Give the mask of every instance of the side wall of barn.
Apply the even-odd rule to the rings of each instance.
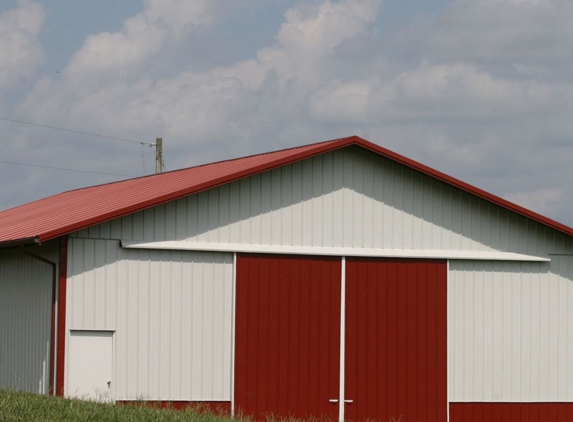
[[[126,250],[121,248],[118,241],[73,238],[69,240],[67,321],[68,339],[70,331],[100,331],[113,333],[113,397],[117,400],[225,401],[230,401],[231,384],[232,271],[232,254],[205,252]],[[66,380],[69,380],[69,367],[66,367]],[[66,395],[74,395],[73,391],[66,389]],[[68,366],[70,352],[66,350]]]
[[[0,388],[12,389],[29,392],[46,394],[49,390],[50,358],[50,336],[52,300],[52,267],[47,264],[24,254],[21,248],[0,250]],[[28,247],[29,250],[45,258],[57,263],[59,259],[59,241],[52,241],[39,246]]]

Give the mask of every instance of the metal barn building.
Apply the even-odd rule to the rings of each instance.
[[[573,229],[532,212],[360,138],[353,137],[66,192],[0,213],[0,386],[39,393],[106,399],[119,402],[146,400],[172,404],[204,403],[263,419],[267,415],[330,418],[334,420],[467,421],[573,421]]]

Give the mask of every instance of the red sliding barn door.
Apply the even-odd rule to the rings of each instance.
[[[338,419],[338,404],[328,402],[339,397],[341,258],[259,255],[239,254],[237,258],[236,277],[235,410],[258,420],[265,420],[271,414],[279,418],[292,417],[306,419],[313,417],[323,417],[334,421]]]
[[[413,422],[445,422],[447,418],[447,400],[446,287],[447,267],[445,261],[434,261],[348,258],[346,266],[345,400],[353,400],[345,404],[345,419],[356,421],[367,420]]]

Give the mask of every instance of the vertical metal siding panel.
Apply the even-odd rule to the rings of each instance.
[[[250,204],[251,187],[249,179],[243,179],[238,182],[240,187],[240,195],[238,204],[240,212],[240,243],[249,243],[251,236],[251,209]],[[201,200],[199,203],[201,204]]]
[[[105,243],[103,248],[96,248],[94,251],[94,263],[95,267],[94,276],[95,280],[94,287],[94,301],[95,305],[94,309],[93,322],[93,326],[102,326],[105,322],[105,315],[107,307],[106,286],[106,275],[105,260],[106,248],[105,250]]]
[[[572,321],[567,309],[573,297],[572,256],[553,256],[551,263],[530,263],[508,262],[488,263],[460,261],[450,263],[449,310],[448,320],[450,327],[448,340],[450,396],[451,402],[564,402],[573,400],[570,384],[570,366]],[[471,373],[459,368],[474,368]],[[475,386],[483,386],[483,393],[477,390]]]
[[[116,400],[129,400],[145,398],[152,400],[207,400],[230,401],[231,333],[232,275],[232,258],[231,254],[189,252],[122,250],[116,241],[70,239],[69,312],[68,328],[77,329],[114,330]]]
[[[311,234],[310,244],[323,247],[324,243],[323,229],[322,225],[323,219],[324,199],[323,182],[324,178],[323,167],[323,162],[322,155],[318,157],[314,157],[310,162],[312,164],[311,185],[312,192],[311,195],[311,201],[309,201],[311,208],[307,218],[311,223],[311,227],[310,236]]]
[[[110,223],[109,221],[99,225],[99,236],[97,237],[107,239],[110,237],[111,229],[111,221]]]
[[[172,260],[170,256],[172,252],[169,251],[163,255],[159,268],[159,273],[162,281],[158,288],[159,294],[158,298],[159,308],[159,322],[158,327],[159,349],[157,369],[158,367],[159,394],[162,399],[169,399],[170,395],[169,386],[171,382],[170,377],[171,373],[169,368],[171,363],[168,358],[170,354],[171,344],[171,339],[169,333],[169,329],[171,321],[170,309],[171,309],[170,299],[172,286],[172,277],[171,272]]]
[[[178,201],[172,201],[165,204],[164,211],[163,220],[162,224],[164,227],[164,239],[169,240],[178,238],[177,237],[178,211]]]
[[[444,243],[443,238],[447,233],[447,229],[445,229],[445,221],[443,218],[444,198],[443,189],[444,191],[444,184],[435,181],[432,183],[433,189],[433,203],[432,218],[433,231],[432,235],[433,241],[432,249],[440,250],[444,250]]]
[[[110,326],[112,322],[116,320],[117,312],[117,296],[115,293],[117,284],[119,281],[117,275],[117,269],[116,265],[112,265],[118,260],[118,251],[116,247],[117,243],[114,241],[106,242],[105,247],[105,279],[101,282],[106,285],[106,311],[104,314],[103,326]]]
[[[484,319],[474,317],[474,329],[475,335],[473,341],[473,356],[472,373],[471,375],[474,381],[473,386],[473,396],[479,401],[483,401],[484,377],[478,375],[484,374],[484,363],[482,358],[485,354],[485,346],[484,338],[485,334],[484,325]],[[474,272],[473,288],[474,307],[477,311],[483,313],[484,305],[484,295],[485,297],[483,272]]]
[[[345,164],[343,167],[343,189],[342,220],[343,224],[342,239],[342,245],[352,245],[354,237],[353,229],[354,223],[353,215],[354,203],[354,197],[352,188],[354,185],[354,161],[350,158],[346,158]]]
[[[342,154],[339,152],[335,152],[333,159],[333,190],[334,188],[333,197],[333,239],[332,246],[340,246],[344,245],[344,224],[345,222],[343,204],[344,206],[344,163]]]
[[[522,263],[520,270],[512,272],[510,275],[509,285],[511,301],[511,340],[512,344],[510,356],[511,379],[510,386],[511,395],[516,394],[520,394],[522,382],[522,372],[520,371],[521,363],[523,360],[523,354],[522,333],[524,328],[522,316],[523,310],[523,297],[522,290],[523,286],[521,282],[524,273],[529,271],[528,263]]]
[[[352,206],[349,222],[351,222],[351,237],[349,237],[349,244],[355,245],[357,247],[363,247],[364,231],[364,223],[363,214],[365,202],[364,193],[364,175],[363,162],[358,161],[355,157],[352,157],[352,185],[347,187],[350,195],[353,198],[351,202]]]
[[[271,212],[272,208],[271,201],[272,189],[270,175],[268,172],[260,175],[261,179],[260,196],[261,207],[260,228],[260,242],[263,244],[273,244],[272,227],[272,216]],[[219,226],[224,227],[223,221],[222,220]],[[279,226],[279,230],[283,229]]]
[[[156,230],[161,230],[155,227],[155,214],[161,206],[150,208],[145,210],[141,212],[142,214],[141,222],[142,226],[143,238],[145,240],[152,240],[155,238]]]
[[[183,314],[181,297],[182,289],[183,259],[184,252],[172,252],[171,277],[170,306],[169,319],[170,359],[169,369],[170,373],[169,398],[173,396],[181,393],[183,379],[182,374],[183,359],[181,352],[183,339],[181,327],[183,318]]]
[[[209,191],[205,191],[197,194],[197,238],[196,236],[197,241],[205,242],[209,241],[209,233],[210,235],[209,224],[210,213],[209,204]]]
[[[565,289],[568,300],[567,311],[567,355],[573,352],[571,349],[573,348],[573,312],[570,311],[573,310],[573,289]],[[566,260],[562,267],[564,274],[573,274],[573,260]],[[569,380],[573,379],[573,364],[569,363],[567,367],[566,377]],[[573,386],[569,383],[567,383],[567,389],[565,390],[565,394],[567,398],[573,397]]]
[[[249,218],[251,221],[251,229],[248,237],[249,237],[251,243],[262,244],[261,233],[261,175],[255,175],[250,178],[250,209]],[[217,216],[217,210],[213,209],[211,212],[212,215]],[[211,224],[210,227],[217,227],[217,224]]]
[[[293,245],[294,219],[293,208],[294,204],[293,183],[293,176],[294,170],[293,166],[287,166],[272,173],[272,201],[271,205],[273,218],[272,221],[272,244],[276,244]]]
[[[304,198],[302,194],[302,186],[303,182],[302,175],[302,167],[301,163],[294,163],[292,166],[281,168],[282,183],[280,179],[277,184],[282,190],[282,197],[281,191],[277,192],[277,196],[282,199],[280,210],[278,214],[283,220],[279,223],[282,231],[278,244],[289,245],[304,245],[302,236],[303,224],[302,202]]]
[[[518,387],[520,396],[525,401],[531,401],[531,387],[527,380],[532,380],[532,374],[531,367],[526,363],[532,361],[532,327],[535,322],[532,317],[532,312],[528,311],[521,311],[520,316],[522,324],[521,341],[520,345],[522,357],[519,362],[519,372],[521,377],[521,381]],[[524,270],[520,282],[521,284],[522,302],[526,308],[532,309],[532,303],[533,299],[532,290],[532,272],[535,272],[535,266],[528,265],[523,267]]]
[[[0,339],[0,388],[7,388],[36,393],[47,394],[49,389],[50,333],[51,309],[52,271],[49,265],[24,255],[21,250],[0,250]],[[31,249],[37,254],[58,263],[58,241],[53,241]]]
[[[113,221],[119,221],[119,234],[116,235],[115,233],[112,234],[112,238],[119,239],[117,238],[130,239],[134,239],[133,232],[133,214],[131,214],[118,219]],[[77,237],[86,237],[81,235]],[[83,232],[79,231],[78,234]]]
[[[143,240],[145,239],[144,234],[144,211],[140,211],[142,212],[134,213],[132,216],[132,227],[133,239],[136,240]]]
[[[432,198],[431,194],[432,186],[432,181],[427,178],[422,178],[421,180],[422,188],[421,186],[422,210],[422,216],[423,220],[422,229],[420,233],[422,249],[431,249],[433,241],[432,236]]]
[[[218,223],[219,229],[219,240],[222,242],[230,242],[230,226],[231,222],[230,197],[230,191],[232,185],[228,184],[223,186],[216,190],[219,196],[219,207],[218,211],[219,215],[219,219]]]
[[[402,247],[405,249],[413,249],[413,235],[414,231],[413,227],[416,220],[414,213],[414,205],[416,201],[414,194],[413,178],[414,176],[413,172],[409,171],[404,171],[403,178],[403,191],[404,203],[403,212],[405,215],[403,229],[403,240]]]
[[[162,306],[161,299],[161,293],[163,289],[162,283],[158,283],[161,279],[161,273],[160,269],[162,252],[156,251],[149,251],[149,260],[150,264],[149,269],[149,310],[147,314],[149,315],[149,323],[148,330],[149,330],[147,347],[143,348],[149,355],[149,365],[147,369],[147,375],[149,379],[148,391],[153,397],[157,397],[160,400],[165,398],[161,396],[160,381],[163,377],[160,373],[161,349],[161,339],[160,334],[162,330],[161,323],[161,310]],[[137,280],[133,280],[134,285],[134,289],[137,289]]]
[[[94,318],[95,308],[97,305],[94,300],[95,296],[94,292],[96,287],[95,278],[95,270],[98,270],[95,266],[95,240],[91,239],[86,239],[84,242],[84,254],[83,258],[85,265],[89,268],[93,268],[94,270],[83,275],[83,290],[81,299],[82,315],[82,325],[87,329],[93,329],[94,325]]]
[[[334,223],[334,173],[333,154],[323,156],[322,181],[322,186],[323,190],[322,195],[322,209],[319,211],[319,215],[322,233],[322,246],[333,246],[335,228]]]
[[[240,186],[238,182],[230,184],[229,206],[230,210],[230,222],[231,220],[229,239],[231,243],[240,243],[240,218],[239,199],[241,194],[240,190]]]
[[[123,237],[122,227],[124,223],[123,219],[118,218],[111,221],[110,222],[110,226],[109,239],[119,239]]]
[[[551,277],[556,279],[557,301],[556,306],[557,317],[559,322],[558,327],[558,331],[556,338],[558,342],[557,349],[558,358],[554,361],[557,368],[557,389],[558,401],[567,401],[567,387],[570,380],[567,376],[569,363],[571,358],[568,348],[571,340],[568,336],[568,315],[570,311],[568,308],[568,300],[569,290],[566,285],[558,279],[558,275],[554,275]],[[567,274],[566,270],[567,260],[558,260],[557,265],[557,274]]]
[[[203,336],[201,318],[203,314],[203,299],[202,284],[199,282],[192,283],[191,302],[192,303],[191,326],[192,337],[197,340],[192,342],[191,349],[192,364],[190,381],[191,385],[192,397],[200,397],[203,393],[201,380],[203,376],[203,364],[202,346]],[[204,266],[197,266],[192,268],[193,274],[193,280],[203,280]]]
[[[383,167],[376,162],[373,168],[373,181],[374,187],[372,200],[373,204],[373,221],[371,229],[373,233],[373,247],[380,248],[384,248],[382,235],[384,226],[384,205],[383,201],[384,187],[384,176]]]
[[[187,206],[187,216],[186,226],[188,231],[186,238],[189,241],[197,241],[198,231],[198,207],[197,203],[198,199],[198,195],[192,195],[186,198]]]

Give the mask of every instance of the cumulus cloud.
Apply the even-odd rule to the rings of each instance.
[[[41,6],[36,2],[25,0],[19,0],[16,8],[10,9],[0,15],[0,93],[13,88],[20,83],[25,82],[32,77],[43,61],[44,57],[43,49],[38,41],[38,35],[43,26],[44,18],[44,13]]]
[[[122,31],[113,34],[103,33],[88,37],[82,48],[71,60],[62,77],[55,80],[44,78],[16,112],[22,115],[32,116],[37,120],[62,121],[71,117],[76,121],[92,121],[98,127],[109,127],[112,132],[142,133],[155,129],[180,146],[204,148],[208,145],[219,147],[230,140],[246,142],[238,150],[258,141],[265,131],[279,122],[302,118],[307,94],[321,84],[330,60],[336,55],[336,49],[342,42],[368,30],[375,19],[380,6],[380,0],[349,0],[340,2],[326,1],[303,10],[292,9],[285,12],[285,19],[278,32],[275,45],[261,49],[253,59],[238,62],[230,66],[213,68],[205,72],[186,70],[168,79],[155,79],[145,72],[140,62],[153,56],[171,38],[176,36],[172,30],[188,24],[207,25],[214,21],[212,10],[214,3],[204,2],[177,15],[188,14],[186,19],[163,18],[163,3],[149,1],[143,12],[127,20]]]
[[[381,0],[327,0],[299,2],[286,13],[273,41],[251,57],[225,65],[175,67],[168,75],[154,70],[153,63],[162,61],[166,50],[176,43],[192,43],[204,29],[220,23],[232,12],[223,0],[194,2],[147,0],[141,13],[127,19],[117,32],[91,34],[58,78],[44,77],[14,111],[14,116],[67,127],[80,123],[78,129],[110,133],[143,140],[162,134],[166,141],[166,159],[171,168],[352,134],[367,135],[370,139],[476,185],[566,221],[573,199],[573,189],[562,181],[573,177],[568,158],[573,154],[573,123],[569,116],[573,113],[573,31],[570,21],[573,3],[563,0],[453,0],[440,14],[393,28],[379,28],[378,17],[383,12]],[[114,156],[109,165],[127,162],[128,152]],[[239,7],[255,4],[253,0],[233,3]],[[104,155],[108,149],[97,146],[94,153]],[[66,155],[74,158],[74,147],[67,147]]]

